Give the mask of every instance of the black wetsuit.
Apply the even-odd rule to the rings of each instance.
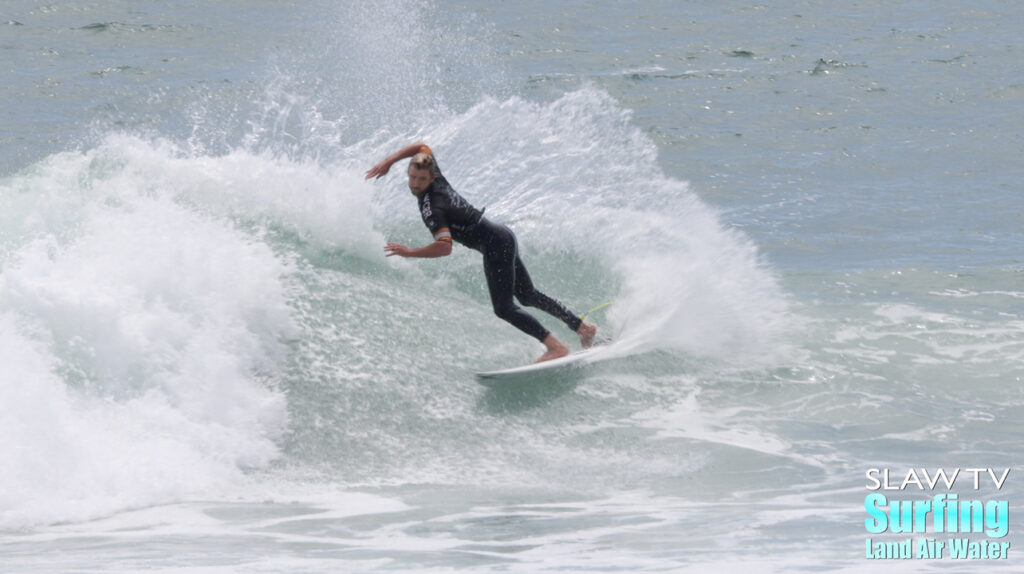
[[[582,320],[561,303],[536,289],[518,253],[516,237],[507,226],[492,222],[483,216],[483,211],[476,209],[454,190],[435,165],[435,179],[431,185],[418,199],[422,218],[436,240],[448,237],[483,254],[484,269],[495,315],[542,342],[550,333],[538,320],[515,304],[513,297],[525,306],[538,308],[561,320],[575,332],[582,325]]]

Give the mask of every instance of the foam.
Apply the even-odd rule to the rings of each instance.
[[[165,156],[165,167],[159,175],[124,150],[141,144],[122,141],[84,155],[65,154],[16,183],[36,196],[19,198],[29,216],[14,236],[0,279],[0,333],[5,351],[4,408],[0,431],[16,439],[5,442],[5,471],[0,486],[8,501],[0,518],[0,528],[23,528],[37,523],[85,519],[131,507],[158,503],[235,478],[245,468],[265,466],[280,455],[275,441],[287,427],[288,416],[283,394],[277,387],[286,350],[283,339],[295,335],[285,286],[291,265],[224,217],[190,209],[174,191],[191,186],[196,172],[173,169],[181,159]],[[142,146],[138,151],[155,163],[156,148]]]

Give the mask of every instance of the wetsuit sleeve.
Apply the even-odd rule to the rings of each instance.
[[[446,224],[442,227],[441,227],[435,231],[431,230],[435,241],[445,241],[452,244],[452,236],[449,228]]]
[[[452,236],[448,221],[447,210],[447,206],[440,201],[440,196],[432,194],[425,200],[421,206],[423,220],[428,229],[431,233],[435,241],[443,241],[452,242]]]

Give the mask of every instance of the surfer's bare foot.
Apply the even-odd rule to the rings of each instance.
[[[584,348],[588,348],[592,346],[597,332],[597,327],[595,324],[584,321],[577,331],[580,338],[581,344]]]
[[[543,342],[547,349],[545,353],[536,361],[538,363],[555,359],[566,356],[570,353],[569,348],[552,334],[549,334]]]

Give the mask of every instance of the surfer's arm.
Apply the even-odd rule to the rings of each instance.
[[[387,258],[394,255],[403,257],[426,258],[435,258],[447,256],[452,252],[452,243],[450,239],[443,238],[434,241],[434,242],[425,246],[417,248],[411,248],[399,243],[388,243],[385,248]]]
[[[402,148],[390,155],[366,172],[366,179],[379,178],[387,174],[393,164],[404,159],[410,158],[421,152],[432,153],[429,147],[424,142],[415,142]]]

